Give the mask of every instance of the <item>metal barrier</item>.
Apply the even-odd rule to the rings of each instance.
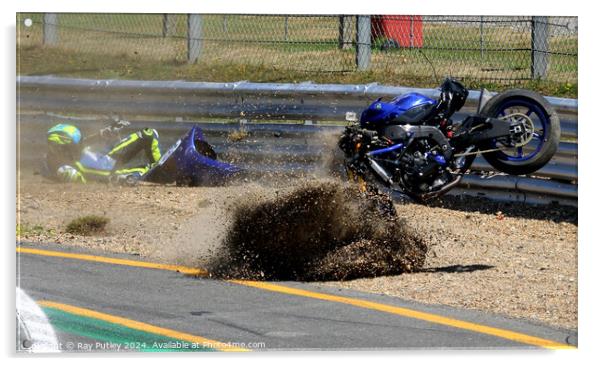
[[[244,113],[247,118],[256,119],[344,120],[346,111],[360,111],[366,106],[366,102],[379,97],[388,97],[410,92],[418,92],[435,98],[440,93],[435,89],[426,89],[386,86],[375,83],[354,85],[340,84],[314,84],[310,82],[294,84],[236,82],[226,83],[203,82],[166,81],[101,80],[61,78],[49,76],[18,76],[17,81],[18,90],[25,108],[43,106],[52,110],[81,110],[86,112],[137,113],[145,115],[194,116],[203,115],[209,117],[236,117],[236,113]],[[578,107],[577,99],[546,97],[558,113],[576,116]],[[465,108],[475,107],[478,103],[479,91],[470,91]],[[31,104],[37,102],[44,104]]]
[[[346,112],[360,113],[369,101],[381,96],[391,96],[413,91],[437,97],[437,90],[382,86],[377,84],[359,85],[321,85],[308,83],[298,84],[218,83],[170,81],[91,80],[25,76],[17,78],[18,104],[20,110],[99,114],[118,114],[134,116],[169,116],[170,121],[179,117],[227,118],[247,122],[244,126],[254,139],[252,143],[226,143],[227,134],[240,128],[238,123],[223,124],[203,123],[202,127],[219,152],[234,159],[252,161],[254,169],[311,171],[324,155],[332,154],[331,146],[320,145],[316,136],[325,132],[338,133],[343,127],[327,123],[344,121]],[[481,194],[498,199],[542,203],[555,201],[576,205],[577,195],[577,143],[562,142],[554,158],[531,177],[518,177],[498,174],[480,157],[473,164],[474,170],[485,172],[467,176],[463,180],[463,188],[456,189],[456,193]],[[547,97],[549,101],[561,115],[562,137],[573,138],[577,137],[577,100]],[[190,122],[148,122],[144,123],[163,130],[171,129],[178,133],[186,129]],[[471,91],[465,108],[460,113],[466,113],[476,108],[479,92]],[[306,124],[249,123],[249,120],[275,121],[282,120],[304,120]],[[319,126],[312,121],[321,121]]]

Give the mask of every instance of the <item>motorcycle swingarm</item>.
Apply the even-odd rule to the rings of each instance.
[[[513,129],[522,127],[518,125],[509,124],[508,121],[494,118],[475,116],[470,116],[464,120],[459,130],[451,140],[454,147],[467,147],[473,145],[480,145],[481,143],[495,139],[511,137],[513,133]]]

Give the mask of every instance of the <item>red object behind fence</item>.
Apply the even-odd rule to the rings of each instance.
[[[399,47],[414,48],[421,48],[423,45],[423,22],[421,16],[386,15],[371,16],[371,32],[373,41],[380,37],[395,41]]]

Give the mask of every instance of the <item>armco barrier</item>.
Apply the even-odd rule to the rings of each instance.
[[[338,132],[343,127],[326,125],[328,121],[344,121],[346,112],[360,113],[371,100],[381,96],[391,96],[412,91],[434,96],[439,92],[433,89],[416,89],[375,85],[321,85],[309,83],[296,84],[222,83],[163,81],[93,80],[44,77],[17,77],[18,107],[22,111],[55,112],[135,116],[167,116],[172,121],[178,117],[219,118],[272,121],[284,120],[323,121],[318,125],[263,123],[259,124],[249,123],[245,125],[253,137],[252,143],[226,143],[225,138],[229,132],[239,128],[239,123],[203,123],[202,127],[220,152],[236,159],[248,160],[252,170],[273,169],[313,170],[312,165],[324,154],[331,154],[330,147],[318,146],[312,142],[317,134],[325,131]],[[557,201],[576,205],[577,193],[577,143],[563,142],[551,162],[530,177],[518,177],[494,174],[494,169],[479,157],[473,166],[476,170],[488,172],[485,178],[478,174],[465,177],[462,188],[455,190],[470,194],[478,192],[494,198],[540,202]],[[577,100],[547,97],[549,101],[560,114],[563,137],[572,139],[577,136]],[[145,122],[160,129],[183,132],[191,122]],[[460,114],[475,111],[479,91],[471,91],[465,108]],[[260,161],[270,161],[266,165]]]

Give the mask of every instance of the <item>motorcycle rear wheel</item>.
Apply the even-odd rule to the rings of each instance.
[[[547,100],[537,93],[528,90],[514,89],[499,94],[492,98],[484,107],[480,113],[485,117],[502,118],[512,113],[520,113],[531,119],[535,130],[532,139],[527,145],[515,148],[505,148],[499,141],[493,140],[480,148],[484,150],[503,148],[502,150],[482,153],[487,162],[497,169],[508,174],[521,175],[533,173],[543,167],[555,154],[559,143],[560,135],[560,122],[557,114]]]

